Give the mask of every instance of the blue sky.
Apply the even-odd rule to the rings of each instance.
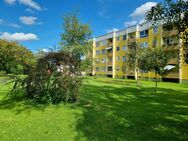
[[[93,32],[93,37],[101,35],[111,31],[125,28],[128,26],[138,23],[143,22],[143,16],[146,10],[162,0],[146,1],[148,0],[0,0],[0,38],[19,42],[31,50],[36,51],[40,49],[46,49],[58,44],[60,40],[60,35],[63,31],[62,25],[63,21],[63,15],[64,15],[73,11],[76,9],[79,9],[79,17],[83,23],[89,23]]]

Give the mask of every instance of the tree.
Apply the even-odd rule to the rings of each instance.
[[[15,42],[11,42],[4,40],[0,40],[0,70],[5,71],[5,73],[12,73],[16,74],[27,73],[28,70],[29,72],[29,68],[33,66],[35,64],[35,60],[32,52],[30,51],[26,48],[22,46]]]
[[[152,71],[155,73],[155,94],[157,91],[157,81],[158,83],[157,77],[158,75],[163,76],[166,74],[167,74],[167,70],[165,69],[166,65],[167,67],[168,59],[164,51],[160,48],[148,48],[144,50],[141,55],[140,60],[140,65],[139,65],[141,69],[147,71],[147,72]]]
[[[146,14],[146,20],[151,23],[152,23],[153,26],[157,26],[161,24],[163,24],[163,28],[167,30],[170,30],[175,28],[178,32],[179,37],[180,41],[179,40],[180,46],[180,53],[179,57],[180,67],[180,69],[182,65],[187,59],[187,54],[188,52],[186,48],[188,48],[187,40],[188,40],[188,17],[188,1],[186,0],[164,0],[164,2],[158,4],[150,9]]]
[[[138,73],[139,75],[140,65],[140,61],[141,57],[140,59],[143,49],[141,48],[136,44],[134,46],[133,44],[130,48],[129,46],[128,53],[128,59],[127,64],[129,68],[129,69],[134,68],[135,74],[136,74],[135,79],[137,80],[137,84],[139,84]]]
[[[70,14],[64,16],[64,22],[63,26],[64,28],[64,32],[61,36],[61,43],[63,51],[68,52],[74,56],[79,60],[82,62],[82,68],[83,70],[87,70],[88,68],[92,68],[92,59],[90,55],[89,55],[92,49],[92,44],[91,37],[92,31],[90,30],[90,26],[87,24],[85,24],[81,23],[79,19],[77,14]]]

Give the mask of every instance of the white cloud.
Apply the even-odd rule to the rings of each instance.
[[[115,32],[119,30],[120,29],[114,28],[112,29],[105,30],[107,31],[107,33]]]
[[[30,33],[24,34],[26,33],[13,33],[13,34],[6,32],[5,32],[1,34],[0,38],[3,39],[13,41],[25,41],[38,40],[38,39],[37,35]]]
[[[124,22],[124,26],[127,27],[135,25],[139,22],[135,20],[131,20],[131,21]]]
[[[141,24],[145,22],[146,22],[145,17],[146,12],[152,8],[154,6],[158,4],[155,2],[147,2],[142,5],[138,7],[134,10],[132,14],[130,14],[131,20],[129,21],[124,22],[124,26],[127,27],[132,26],[137,24]]]
[[[40,5],[32,0],[19,0],[20,3],[24,5],[39,11],[43,10],[42,9]]]
[[[50,52],[50,49],[44,48],[40,51],[47,53]]]
[[[19,18],[20,22],[26,25],[32,25],[37,23],[37,19],[39,19],[37,17],[29,16],[23,16]]]
[[[7,26],[15,28],[21,28],[21,26],[17,24],[13,23],[8,23]]]
[[[15,28],[21,28],[21,26],[17,24],[8,22],[2,19],[0,19],[0,25],[7,26]]]
[[[41,11],[42,9],[40,5],[36,2],[33,0],[4,0],[5,2],[6,3],[10,5],[12,5],[16,3],[17,2],[19,2],[21,4],[36,10]]]
[[[144,17],[147,11],[151,9],[151,7],[155,6],[157,3],[155,2],[146,2],[146,3],[135,9],[135,10],[130,16],[133,18]]]
[[[6,3],[10,5],[12,5],[17,1],[15,0],[4,0],[5,2]]]
[[[32,14],[36,13],[35,12],[33,9],[29,8],[27,8],[26,11]]]

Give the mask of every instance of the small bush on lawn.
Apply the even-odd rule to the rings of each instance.
[[[15,90],[20,87],[25,89],[26,95],[30,98],[35,100],[40,103],[51,103],[56,104],[62,102],[74,102],[78,100],[79,87],[80,87],[82,83],[82,79],[80,76],[81,72],[80,71],[80,61],[74,58],[74,57],[67,53],[63,52],[52,52],[50,53],[49,53],[45,56],[39,59],[35,68],[31,71],[27,77],[21,80],[17,80],[15,84],[14,89]]]

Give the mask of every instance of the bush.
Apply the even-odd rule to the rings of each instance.
[[[25,89],[26,95],[30,98],[35,100],[40,103],[51,103],[56,104],[62,102],[74,102],[78,100],[79,87],[80,87],[82,83],[82,79],[80,75],[81,74],[80,69],[80,61],[74,58],[74,57],[67,53],[63,52],[51,52],[44,57],[39,59],[35,68],[31,71],[30,72],[28,76],[21,81],[19,79],[15,84],[14,90],[15,90],[20,87],[20,83],[23,89]]]

